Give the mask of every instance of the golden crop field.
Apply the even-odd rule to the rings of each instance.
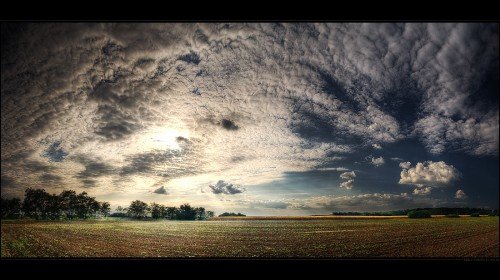
[[[402,217],[390,218],[357,217],[337,218],[302,217],[273,219],[253,218],[248,217],[241,219],[216,219],[208,221],[148,221],[110,220],[76,221],[1,221],[1,254],[2,258],[15,257],[146,257],[261,258],[371,258],[378,257],[389,258],[412,257],[499,257],[499,221],[498,217],[410,219]]]

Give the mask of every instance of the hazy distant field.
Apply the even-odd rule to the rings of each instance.
[[[312,218],[296,217],[292,219],[259,220],[248,218],[241,219],[220,219],[209,221],[135,221],[113,220],[56,222],[18,221],[1,221],[1,257],[219,257],[276,257],[281,258],[296,257],[300,258],[375,257],[499,257],[499,217],[410,219],[404,218]]]

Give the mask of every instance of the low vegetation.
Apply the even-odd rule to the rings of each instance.
[[[415,211],[410,211],[408,214],[408,218],[431,218],[431,212],[427,210],[413,210]]]
[[[466,215],[470,215],[474,213],[479,213],[480,215],[499,216],[499,209],[469,208],[466,207],[462,208],[438,207],[440,208],[421,208],[400,210],[388,211],[364,212],[334,212],[331,214],[338,216],[404,216],[408,215],[411,211],[418,211],[422,210],[429,211],[431,215],[446,215],[451,214]]]
[[[225,212],[221,214],[217,217],[244,217],[247,216],[241,213]]]
[[[457,258],[488,257],[499,258],[499,218],[495,217],[448,219],[444,218],[422,219],[410,219],[403,217],[378,218],[374,217],[305,217],[301,220],[283,217],[266,220],[257,220],[247,216],[236,219],[224,219],[199,222],[154,220],[150,221],[122,219],[63,221],[11,220],[1,222],[1,257],[132,257],[205,258],[361,258],[446,257]]]
[[[447,214],[446,217],[449,218],[458,218],[461,216],[458,214]]]

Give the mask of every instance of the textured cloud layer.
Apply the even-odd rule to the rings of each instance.
[[[481,88],[489,75],[498,69],[498,24],[389,24],[291,23],[151,24],[111,23],[21,24],[2,24],[1,81],[1,143],[2,191],[21,193],[23,187],[43,185],[47,188],[92,188],[98,194],[133,192],[147,193],[164,186],[172,193],[182,193],[208,186],[218,180],[246,186],[268,183],[282,179],[287,172],[333,171],[332,162],[345,159],[352,153],[367,147],[378,153],[388,150],[388,145],[414,137],[420,140],[430,152],[437,154],[451,151],[476,155],[498,155],[498,105],[482,101]],[[445,174],[409,170],[401,178],[402,183],[418,184],[444,180]],[[378,155],[370,160],[376,166],[384,165],[384,158]],[[211,190],[230,193],[227,187],[216,186]],[[343,183],[346,189],[352,188],[352,178]],[[343,167],[335,167],[335,171],[348,171]]]

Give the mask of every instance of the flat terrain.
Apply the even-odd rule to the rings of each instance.
[[[261,218],[247,217],[243,219],[219,219],[208,221],[137,221],[115,220],[73,221],[1,221],[1,257],[8,257],[233,257],[294,258],[383,257],[499,257],[499,217],[470,217],[450,218],[438,217],[427,219],[354,217],[339,218],[297,217],[289,219],[284,218],[268,220]]]

